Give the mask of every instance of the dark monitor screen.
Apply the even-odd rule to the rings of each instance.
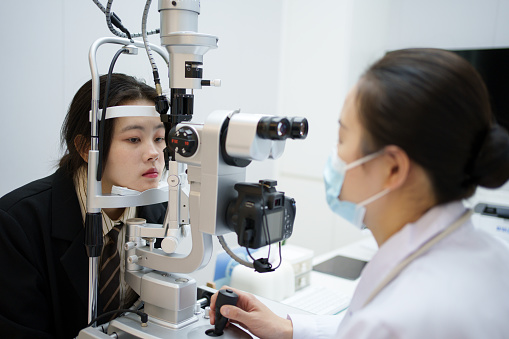
[[[509,130],[509,48],[499,48],[495,49],[481,49],[459,50],[452,51],[469,61],[480,74],[486,84],[491,100],[492,109],[498,123]]]
[[[354,280],[360,277],[362,271],[364,267],[367,263],[367,261],[357,259],[338,255],[317,265],[313,266],[313,270],[324,273],[336,276],[342,278],[350,280]]]

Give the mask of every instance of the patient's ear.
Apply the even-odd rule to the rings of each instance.
[[[87,164],[88,162],[88,157],[90,146],[89,141],[87,138],[80,134],[81,135],[77,135],[74,139],[74,145],[76,149],[82,158]]]

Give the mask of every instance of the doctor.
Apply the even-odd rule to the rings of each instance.
[[[408,49],[389,53],[368,69],[347,97],[339,120],[339,141],[324,170],[327,199],[332,210],[359,227],[365,224],[372,232],[379,246],[378,252],[364,270],[343,322],[335,316],[316,316],[288,315],[287,319],[278,317],[252,295],[240,291],[237,306],[223,306],[220,311],[234,323],[239,323],[260,338],[509,338],[509,249],[506,244],[474,228],[470,220],[470,213],[460,201],[473,195],[477,186],[497,188],[509,179],[509,137],[506,131],[493,121],[487,90],[479,75],[465,60],[450,52],[432,49]],[[216,294],[211,301],[211,324],[215,321],[214,313]]]

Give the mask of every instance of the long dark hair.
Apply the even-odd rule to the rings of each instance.
[[[365,72],[358,84],[357,101],[361,125],[365,128],[367,134],[363,144],[363,153],[369,153],[389,145],[396,145],[403,149],[411,159],[424,168],[431,180],[437,204],[470,197],[478,185],[493,188],[503,185],[509,178],[509,137],[506,131],[493,121],[488,92],[480,76],[467,61],[453,53],[436,49],[406,49],[388,53]]]
[[[66,146],[66,151],[59,164],[59,168],[64,168],[69,174],[73,174],[81,167],[86,164],[80,155],[80,150],[88,150],[90,146],[91,129],[91,125],[89,121],[89,112],[91,109],[92,87],[92,81],[88,80],[76,93],[71,103],[67,114],[62,126],[61,133],[61,144]],[[112,74],[108,100],[108,107],[121,105],[129,101],[144,99],[154,102],[157,95],[155,89],[131,76],[118,73]],[[106,163],[112,139],[114,119],[105,120],[104,159],[103,165]],[[107,76],[104,75],[100,77],[100,108],[103,108],[104,94]],[[84,136],[82,138],[76,139],[78,135]],[[75,146],[75,138],[77,141],[77,145]]]

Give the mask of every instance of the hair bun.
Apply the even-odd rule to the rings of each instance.
[[[471,174],[472,179],[475,180],[478,185],[488,188],[496,188],[502,186],[509,178],[509,134],[504,128],[497,124],[493,124],[490,130],[486,135],[480,148],[477,157],[474,162]]]

